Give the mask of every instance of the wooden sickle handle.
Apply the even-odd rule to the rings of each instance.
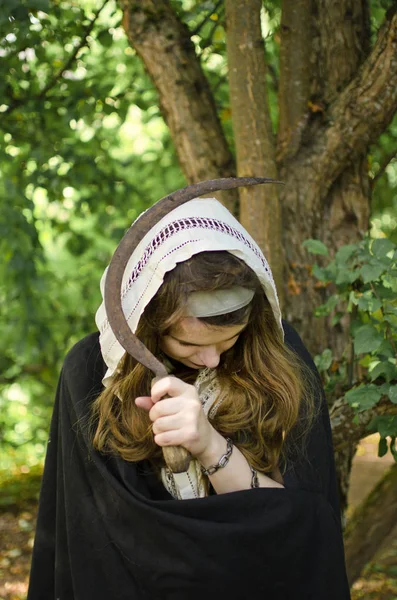
[[[169,469],[174,473],[179,473],[187,471],[192,457],[188,451],[184,447],[180,446],[165,446],[162,448],[164,459]]]

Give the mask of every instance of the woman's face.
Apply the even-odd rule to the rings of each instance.
[[[195,317],[184,317],[171,327],[167,335],[162,336],[160,343],[161,350],[168,356],[193,369],[199,369],[205,367],[214,368],[218,366],[222,353],[230,349],[236,342],[240,334],[246,328],[246,323],[237,325],[217,327],[207,325]]]

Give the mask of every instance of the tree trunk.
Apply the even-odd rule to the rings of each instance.
[[[317,0],[317,29],[318,48],[325,80],[334,82],[331,87],[317,85],[317,96],[311,105],[313,113],[302,135],[303,145],[306,138],[312,142],[302,146],[298,155],[282,157],[280,172],[283,179],[288,177],[288,186],[281,191],[283,204],[286,209],[284,216],[284,241],[290,273],[288,279],[291,294],[287,299],[286,316],[299,330],[313,354],[329,346],[337,358],[344,351],[348,334],[348,321],[343,322],[336,328],[331,327],[330,319],[318,319],[313,316],[313,307],[325,301],[329,290],[316,290],[314,282],[309,275],[308,256],[302,249],[303,239],[312,237],[323,240],[333,253],[340,244],[358,240],[368,227],[369,209],[369,187],[365,157],[368,146],[375,132],[381,132],[393,117],[397,104],[397,13],[395,8],[391,11],[368,58],[359,66],[368,49],[368,16],[366,3],[353,3],[349,0],[331,4],[323,0]],[[337,465],[339,486],[342,491],[342,504],[346,498],[348,481],[348,460],[341,460]],[[339,73],[339,62],[332,62],[334,54],[342,56],[344,51],[347,57]],[[380,87],[385,101],[381,113],[376,109]],[[342,453],[348,457],[354,454],[354,445]],[[312,80],[318,84],[321,79],[321,71]],[[335,28],[342,31],[343,35],[335,36]],[[346,20],[346,14],[355,17]],[[381,70],[380,55],[383,59]]]
[[[287,184],[277,190],[281,204],[282,228],[280,245],[278,202],[275,188],[263,187],[241,195],[241,219],[269,256],[278,279],[284,268],[285,318],[295,325],[313,354],[329,346],[338,356],[346,344],[346,329],[331,329],[329,323],[313,316],[314,307],[324,302],[330,290],[316,288],[310,272],[311,257],[301,247],[306,238],[319,238],[334,252],[339,245],[355,241],[367,230],[369,213],[369,190],[366,159],[367,149],[389,125],[397,108],[397,5],[389,10],[374,46],[369,53],[368,0],[282,0],[279,113],[280,118],[275,165],[266,95],[264,53],[259,27],[259,0],[227,0],[228,42],[231,99],[239,175],[276,175]],[[170,130],[182,168],[189,182],[234,175],[234,162],[217,117],[214,99],[194,50],[187,28],[175,15],[168,0],[118,0],[124,11],[124,23],[130,42],[142,58],[159,94],[161,110]],[[343,500],[347,495],[350,467],[357,440],[348,438],[345,433],[344,444],[336,448],[341,463],[339,483]],[[237,196],[228,192],[223,202],[234,210]],[[259,197],[258,192],[266,193],[265,204],[258,209]],[[283,259],[279,261],[277,251],[283,246]]]
[[[390,10],[368,59],[362,64],[368,45],[368,19],[367,2],[350,0],[330,3],[326,0],[311,0],[310,8],[306,1],[284,0],[283,10],[290,21],[290,31],[310,19],[310,61],[296,73],[295,83],[299,92],[299,111],[293,110],[294,95],[286,80],[291,75],[297,35],[284,36],[281,30],[281,61],[280,86],[284,96],[280,100],[280,133],[298,127],[299,132],[291,134],[295,144],[285,144],[280,136],[277,153],[279,177],[288,184],[279,189],[282,211],[282,237],[284,254],[286,305],[284,314],[298,329],[313,354],[327,346],[343,348],[344,342],[343,334],[340,341],[323,320],[312,317],[314,307],[323,301],[328,291],[316,289],[310,275],[309,257],[300,245],[305,239],[315,237],[330,243],[333,250],[337,243],[355,241],[368,224],[368,186],[365,173],[365,155],[367,148],[389,124],[397,106],[397,22],[396,7]],[[162,112],[169,127],[182,168],[189,181],[234,175],[234,163],[216,114],[215,103],[190,39],[188,30],[175,15],[168,0],[119,0],[124,10],[124,22],[130,41],[144,61],[149,74],[158,90]],[[255,99],[252,105],[256,110],[251,119],[267,131],[268,119]],[[244,1],[245,9],[239,14],[257,14],[257,0]],[[227,192],[225,204],[233,210],[236,197]],[[311,92],[305,102],[307,90],[307,72],[310,72]],[[245,160],[245,150],[236,149],[241,162]],[[308,55],[304,48],[298,49],[304,63]],[[332,58],[336,55],[343,58],[343,68]],[[248,111],[252,99],[237,110]],[[305,79],[298,85],[300,75]]]
[[[320,239],[333,251],[341,245],[358,239],[363,231],[367,231],[369,214],[369,193],[368,178],[362,156],[366,148],[359,155],[345,161],[341,170],[326,181],[319,162],[322,153],[304,151],[308,140],[316,140],[318,147],[326,145],[329,126],[327,115],[331,104],[336,101],[338,95],[355,76],[369,49],[368,9],[366,3],[347,0],[331,3],[326,0],[284,0],[282,6],[283,12],[280,57],[280,118],[278,152],[282,178],[288,181],[286,189],[282,190],[284,237],[289,273],[287,280],[289,294],[286,307],[288,318],[295,324],[313,353],[330,346],[337,356],[343,352],[347,333],[340,329],[339,336],[326,319],[318,319],[313,316],[313,307],[324,302],[327,291],[316,289],[310,276],[309,257],[300,244],[309,237]]]
[[[255,216],[255,230],[275,258],[271,265],[279,274],[284,267],[285,317],[295,325],[313,355],[328,346],[341,352],[345,344],[345,332],[332,329],[326,321],[313,317],[313,308],[325,300],[330,290],[318,290],[310,274],[311,257],[301,247],[306,238],[320,238],[334,251],[339,244],[357,240],[368,224],[368,183],[365,157],[368,147],[389,124],[397,107],[397,6],[390,10],[367,59],[363,62],[368,50],[368,9],[366,1],[344,0],[334,3],[323,0],[283,0],[283,27],[281,31],[280,113],[279,138],[277,151],[279,178],[287,183],[279,189],[282,211],[282,242],[284,257],[282,268],[277,257],[278,248],[262,234],[270,225],[277,241],[279,234],[276,196],[270,196],[271,211],[260,210]],[[131,43],[142,58],[159,94],[161,109],[168,125],[184,172],[189,181],[234,175],[234,163],[216,114],[215,103],[186,28],[176,16],[167,0],[119,0],[124,10],[124,23]],[[259,151],[269,175],[274,173],[273,157],[263,74],[264,70],[255,41],[259,40],[258,23],[258,0],[246,0],[238,15],[241,20],[251,19],[245,35],[230,20],[229,53],[232,64],[231,79],[239,169],[253,170],[262,159],[255,162],[252,149],[250,154],[244,114],[249,112],[253,140],[261,136]],[[243,221],[251,232],[253,227],[248,198],[244,193]],[[238,60],[243,61],[240,90],[235,78]],[[236,197],[227,192],[224,203],[233,210]],[[311,36],[303,41],[297,32],[302,23]],[[234,3],[227,2],[229,18],[235,13]],[[294,53],[300,55],[301,67],[295,70]],[[298,102],[295,108],[294,88],[298,90]],[[312,86],[308,90],[308,72]]]
[[[226,0],[226,24],[230,98],[237,159],[237,174],[242,177],[251,176],[265,176],[277,179],[277,170],[275,162],[275,146],[269,109],[266,85],[266,66],[260,19],[262,0],[251,1],[248,8],[246,0]],[[251,234],[264,252],[271,266],[280,297],[282,302],[284,264],[281,240],[281,213],[277,185],[240,188],[240,222]]]
[[[374,556],[376,552],[397,522],[397,464],[394,464],[388,471],[371,493],[356,510],[348,523],[345,534],[345,550],[348,578],[351,586],[359,576],[363,568]]]
[[[346,510],[348,506],[348,498],[350,482],[350,478],[353,461],[357,448],[357,442],[354,443],[350,443],[339,450],[335,450],[334,454],[337,472],[337,485],[340,510],[343,526],[344,528],[346,522],[345,520]]]
[[[294,155],[298,152],[302,142],[302,134],[306,127],[309,113],[308,108],[310,93],[311,70],[310,65],[311,46],[308,42],[312,37],[312,0],[282,0],[280,59],[280,76],[278,100],[279,108],[279,118],[277,156],[279,162]]]
[[[222,177],[235,176],[235,165],[233,156],[229,149],[218,118],[214,100],[206,78],[202,70],[187,28],[175,15],[168,0],[118,0],[124,12],[123,24],[130,42],[142,60],[158,92],[161,111],[170,130],[181,167],[189,183],[196,183],[202,180],[214,179]],[[238,209],[238,190],[231,190],[226,193],[221,191],[215,194],[235,215]]]

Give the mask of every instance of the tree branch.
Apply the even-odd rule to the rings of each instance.
[[[282,0],[280,59],[279,104],[279,123],[277,155],[280,160],[292,155],[298,151],[305,126],[307,122],[308,104],[310,93],[311,15],[311,0]]]
[[[196,35],[200,32],[200,31],[210,19],[213,14],[217,12],[218,8],[223,4],[223,0],[219,0],[213,9],[213,10],[209,11],[207,14],[198,26],[192,31],[191,32],[191,36]]]
[[[397,6],[394,6],[389,12],[372,51],[360,69],[357,75],[341,93],[329,110],[329,124],[325,132],[325,141],[320,135],[312,148],[313,153],[316,157],[316,169],[322,199],[326,195],[331,185],[346,167],[348,163],[357,159],[388,125],[392,119],[397,108]]]
[[[277,179],[274,142],[266,86],[266,66],[264,58],[264,43],[261,32],[260,17],[262,0],[225,0],[228,65],[231,107],[239,176],[257,176],[261,174]],[[281,234],[281,211],[276,186],[259,186],[255,189],[240,189],[240,220],[261,247],[269,259],[279,291],[282,291],[283,269]]]
[[[124,12],[123,24],[130,42],[142,59],[149,74],[158,91],[162,114],[169,128],[182,169],[189,183],[202,180],[236,175],[233,155],[230,151],[217,114],[213,96],[190,38],[190,33],[185,25],[177,18],[168,0],[118,0]],[[238,191],[216,194],[232,212],[236,212],[238,201]]]
[[[339,0],[335,3],[328,0],[312,0],[311,13],[312,18],[311,47],[312,52],[310,65],[312,70],[311,99],[313,103],[318,104],[324,109],[334,102],[340,93],[356,74],[359,66],[364,62],[370,51],[370,18],[368,1],[353,2],[349,0]]]
[[[387,167],[397,156],[397,149],[396,149],[387,154],[383,157],[382,162],[376,174],[372,179],[371,185],[374,186],[378,180],[383,174],[385,171]],[[396,143],[397,145],[397,141],[396,139]]]
[[[358,413],[347,404],[343,398],[338,399],[331,408],[330,413],[334,450],[338,452],[358,442],[363,438],[370,434],[368,430],[368,426],[373,418],[377,416],[392,415],[397,415],[397,405],[392,403],[387,397],[382,397],[378,404],[371,409]]]
[[[83,29],[82,36],[79,43],[67,59],[64,64],[41,91],[37,96],[33,97],[30,96],[21,98],[13,98],[12,102],[4,113],[7,116],[17,108],[33,100],[37,100],[42,101],[50,90],[54,87],[65,72],[70,69],[81,49],[87,45],[87,39],[91,33],[100,14],[109,0],[104,0],[104,1],[94,14],[93,18],[89,22]]]

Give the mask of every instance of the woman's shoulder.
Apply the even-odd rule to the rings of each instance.
[[[284,338],[285,344],[298,354],[301,359],[308,364],[311,368],[315,367],[313,360],[310,354],[296,329],[289,323],[283,319],[282,324],[285,336]]]
[[[105,367],[101,352],[99,341],[99,333],[95,332],[88,335],[75,344],[69,351],[65,358],[62,371],[64,376],[67,380],[71,377],[75,378],[75,376],[95,379],[104,377]]]

